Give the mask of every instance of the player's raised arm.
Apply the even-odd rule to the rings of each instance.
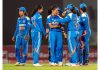
[[[62,24],[68,23],[70,21],[70,17],[69,16],[65,16],[67,17],[55,20],[55,22],[58,22]]]

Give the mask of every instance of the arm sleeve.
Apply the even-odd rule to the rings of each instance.
[[[15,38],[18,32],[19,27],[18,26],[18,21],[17,19],[16,29],[14,33],[14,36]]]
[[[88,21],[90,21],[85,17],[83,17],[82,20],[83,21],[85,30],[88,30],[89,29],[89,25]]]
[[[34,24],[35,26],[36,17],[34,16],[32,17],[31,18],[31,23],[33,23],[29,26],[32,28],[35,28]]]
[[[46,36],[46,32],[43,25],[42,21],[42,17],[40,18],[39,16],[38,20],[40,25],[39,26],[42,31],[44,36]]]
[[[70,17],[68,16],[64,17],[66,18],[61,18],[54,21],[57,22],[58,22],[62,24],[68,23],[70,21]]]

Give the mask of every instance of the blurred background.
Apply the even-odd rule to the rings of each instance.
[[[92,32],[92,34],[90,40],[90,57],[91,61],[96,62],[97,56],[97,0],[3,0],[3,55],[4,61],[2,62],[6,63],[10,62],[10,63],[15,61],[15,57],[14,50],[15,52],[14,45],[14,41],[13,43],[11,39],[14,33],[16,25],[16,23],[18,16],[18,12],[17,8],[21,7],[22,6],[26,7],[29,17],[31,17],[32,9],[33,9],[35,5],[40,4],[42,4],[44,8],[44,11],[42,15],[43,17],[43,24],[45,28],[46,26],[46,19],[48,12],[49,7],[52,5],[57,5],[63,10],[64,7],[67,6],[68,3],[72,3],[73,4],[77,7],[79,8],[80,3],[83,2],[87,4],[89,17],[90,19],[90,25]],[[47,40],[43,39],[42,46],[44,47],[41,47],[40,61],[44,60],[43,59],[47,60],[48,58],[48,47],[47,49],[48,44]],[[67,58],[66,60],[66,56],[68,58],[71,56],[67,54],[67,45],[64,45],[64,61],[68,60]],[[28,56],[29,58],[27,59],[31,61],[32,60],[31,55],[32,51],[31,50],[31,39],[30,41],[29,52]]]

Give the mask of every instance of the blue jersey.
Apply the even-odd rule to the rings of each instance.
[[[55,26],[55,25],[59,25],[59,23],[54,22],[54,20],[62,18],[59,16],[55,16],[49,15],[47,19],[47,23],[48,25],[51,24]],[[62,31],[62,29],[60,28],[50,28],[50,30],[57,31]]]
[[[79,17],[75,14],[71,13],[69,13],[66,17],[62,19],[58,19],[54,21],[64,24],[67,23],[68,23],[68,31],[74,31],[78,30],[78,26],[79,27],[77,22],[78,18]]]
[[[89,18],[87,13],[82,13],[84,14],[81,14],[80,18],[81,22],[80,20],[81,27],[82,29],[88,31],[86,32],[91,32],[90,26],[89,23]]]
[[[80,30],[84,30],[84,28],[82,22],[81,16],[78,16],[77,19],[77,30],[79,31]]]
[[[40,13],[38,12],[36,12],[31,19],[32,23],[32,30],[35,31],[43,32],[44,36],[46,35],[45,29],[44,29],[42,21],[42,17]]]
[[[25,16],[23,17],[19,17],[17,20],[16,31],[15,29],[14,37],[18,36],[17,35],[21,36],[28,35],[29,31],[29,27],[30,21],[29,17]]]

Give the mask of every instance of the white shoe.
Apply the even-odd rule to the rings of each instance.
[[[61,66],[64,64],[62,62],[58,62],[58,65]]]
[[[25,66],[27,64],[25,63],[20,63],[20,66]]]
[[[51,66],[55,66],[55,63],[51,62],[50,64]]]
[[[80,65],[73,63],[71,63],[71,66],[80,66]]]
[[[71,63],[66,63],[65,65],[67,66],[71,66]]]
[[[79,64],[81,66],[84,64]]]
[[[37,63],[32,65],[38,67],[43,66],[41,64]]]
[[[55,63],[53,64],[56,66],[59,64]]]
[[[20,66],[20,62],[16,62],[15,65],[16,66]]]

